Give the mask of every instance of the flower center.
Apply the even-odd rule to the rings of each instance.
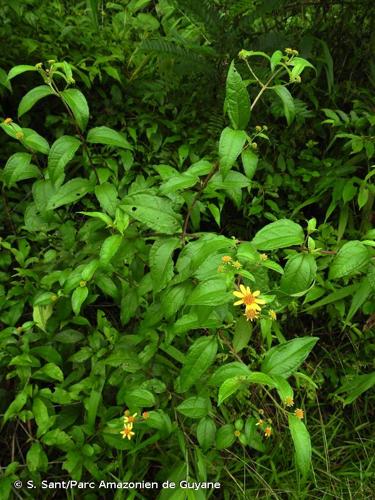
[[[249,305],[255,303],[255,298],[252,294],[248,294],[244,296],[243,299],[244,304]]]

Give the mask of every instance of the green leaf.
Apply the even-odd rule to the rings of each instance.
[[[247,178],[251,180],[254,176],[256,171],[259,159],[257,155],[250,149],[249,148],[242,151],[241,156],[243,167]]]
[[[45,381],[55,380],[59,382],[63,382],[64,378],[63,372],[62,371],[56,364],[52,363],[48,363],[45,365],[40,369],[33,373],[32,378]]]
[[[242,375],[233,377],[226,380],[221,384],[219,391],[218,401],[218,405],[222,404],[224,400],[225,400],[236,392],[243,386],[253,383],[275,387],[275,383],[273,379],[265,373],[257,372],[250,372],[249,374],[244,376]]]
[[[95,194],[99,202],[102,209],[106,211],[109,215],[114,216],[116,211],[116,208],[119,202],[117,197],[118,195],[116,187],[112,184],[108,182],[103,182],[105,183],[95,186]]]
[[[167,234],[173,234],[182,231],[181,222],[181,216],[174,211],[172,207],[172,203],[167,199],[147,194],[127,195],[122,205],[122,206],[127,214],[140,222],[144,223],[148,227],[155,231]]]
[[[365,276],[361,281],[355,294],[354,294],[352,302],[345,321],[347,322],[351,321],[351,320],[359,309],[364,303],[373,291],[370,281]]]
[[[62,136],[53,143],[50,150],[48,158],[48,166],[47,168],[50,178],[54,185],[60,186],[62,183],[65,175],[64,171],[65,167],[74,157],[81,143],[78,139],[72,136]]]
[[[227,291],[226,281],[220,278],[215,278],[200,283],[197,285],[189,297],[187,301],[187,305],[198,305],[217,306],[230,301],[232,297]]]
[[[37,71],[37,70],[35,66],[27,65],[18,65],[10,69],[8,76],[8,80],[10,80],[19,75],[25,72],[32,71]]]
[[[122,235],[111,235],[105,239],[101,247],[100,252],[100,262],[105,265],[108,265],[119,249],[121,245],[122,241]]]
[[[245,129],[250,119],[250,101],[246,86],[243,81],[241,76],[235,67],[233,60],[228,71],[226,83],[226,110],[230,119],[232,127],[235,129]]]
[[[199,444],[203,450],[207,450],[208,448],[212,446],[215,441],[216,430],[216,426],[212,418],[207,416],[202,418],[198,424],[197,429],[197,439]]]
[[[43,435],[53,423],[53,420],[50,420],[47,407],[45,403],[39,398],[35,398],[33,401],[32,411],[38,428],[37,437],[39,437]]]
[[[236,322],[235,331],[233,339],[233,347],[236,352],[240,352],[243,348],[247,346],[252,334],[252,328],[251,324],[247,321],[245,317],[241,316]]]
[[[247,138],[247,134],[242,130],[234,130],[228,127],[227,127],[222,131],[219,143],[219,149],[220,171],[224,179],[233,166],[238,157],[241,153]]]
[[[197,382],[212,364],[215,359],[217,351],[217,339],[213,336],[208,336],[197,339],[190,347],[186,356],[184,364],[179,376],[177,384],[178,389],[177,392],[184,393]]]
[[[362,270],[368,264],[370,255],[366,245],[356,240],[347,242],[343,245],[335,257],[330,267],[329,274],[329,279],[337,279],[355,274]]]
[[[12,417],[16,415],[22,410],[26,403],[28,398],[26,392],[20,392],[8,407],[5,412],[3,416],[3,423],[5,423]]]
[[[74,314],[78,315],[80,312],[81,307],[88,295],[88,289],[85,285],[84,287],[79,286],[79,287],[75,289],[72,295],[71,299],[72,307]]]
[[[28,470],[32,473],[38,471],[46,472],[48,465],[48,458],[43,449],[41,445],[38,441],[34,441],[27,453],[26,458],[26,462]]]
[[[124,400],[129,408],[137,408],[150,407],[155,405],[155,398],[153,394],[149,390],[138,388],[139,389],[134,389],[126,392],[124,396]]]
[[[358,289],[359,283],[355,283],[355,284],[344,287],[332,293],[326,297],[313,304],[304,310],[309,311],[313,309],[322,307],[328,304],[336,302],[342,300],[342,299],[352,295]]]
[[[279,375],[285,378],[289,377],[301,365],[315,345],[318,340],[318,337],[299,337],[283,343],[270,349],[265,355],[262,365],[262,371],[272,376],[275,375]]]
[[[347,393],[347,396],[344,400],[344,405],[350,404],[354,401],[363,393],[368,390],[375,385],[375,372],[371,372],[373,373],[359,375],[354,377],[347,377],[347,381],[334,393],[336,394]]]
[[[316,74],[316,70],[312,64],[305,59],[300,57],[295,57],[290,63],[293,67],[291,74],[291,79],[293,80],[303,72],[305,68],[313,68]]]
[[[89,118],[89,108],[85,97],[82,92],[77,89],[68,89],[61,92],[60,94],[64,101],[68,106],[72,112],[78,126],[83,132],[87,126]]]
[[[52,196],[47,205],[47,210],[55,209],[68,204],[76,202],[88,193],[93,191],[93,185],[89,180],[81,178],[76,178],[69,181],[60,187],[56,194]]]
[[[125,149],[133,149],[125,137],[120,133],[108,127],[104,126],[99,126],[101,127],[96,127],[89,130],[87,136],[87,142],[97,144],[102,144]]]
[[[237,362],[232,362],[224,365],[217,369],[209,380],[209,384],[217,386],[221,385],[223,382],[229,378],[239,376],[247,376],[252,373],[247,366],[243,363],[236,361]]]
[[[1,68],[0,69],[0,85],[2,85],[8,89],[10,92],[12,89],[11,83],[6,72]]]
[[[315,279],[317,270],[316,262],[314,256],[310,254],[304,254],[300,253],[291,257],[288,261],[285,267],[283,275],[280,282],[280,288],[285,294],[292,295],[299,294],[302,292],[306,292]]]
[[[275,386],[281,400],[284,403],[287,398],[291,398],[292,400],[294,399],[294,395],[293,390],[289,383],[285,380],[285,378],[279,375],[272,375],[271,379],[275,382]]]
[[[33,307],[33,320],[38,327],[44,331],[46,331],[46,327],[48,319],[50,318],[53,312],[53,308],[52,304],[48,304],[50,305],[38,305]]]
[[[271,88],[281,99],[283,104],[284,112],[288,125],[290,125],[294,119],[295,115],[295,106],[294,101],[292,96],[287,88],[281,85],[277,85]]]
[[[23,139],[21,140],[24,145],[28,148],[34,151],[40,152],[40,153],[48,155],[50,148],[48,143],[46,139],[45,139],[35,131],[31,129],[27,128],[23,128],[22,131],[24,135]]]
[[[219,451],[220,450],[228,448],[234,443],[236,439],[234,426],[231,424],[225,424],[225,425],[219,428],[216,434],[216,447]]]
[[[47,96],[51,95],[55,95],[51,88],[45,84],[40,86],[36,87],[28,92],[21,100],[18,107],[18,116],[19,118],[28,111],[41,99]]]
[[[190,418],[197,419],[203,418],[203,417],[207,416],[211,409],[211,403],[209,398],[197,396],[193,396],[185,400],[180,404],[176,408],[178,412]]]
[[[295,460],[296,466],[304,479],[307,476],[311,466],[311,442],[309,433],[306,428],[304,423],[297,417],[293,415],[288,415],[289,428],[292,438],[295,450]]]
[[[176,238],[170,238],[166,239],[157,239],[151,248],[149,258],[153,288],[154,293],[156,293],[163,289],[173,277],[173,270],[174,266],[172,258],[173,252],[179,245],[180,240]]]
[[[258,249],[263,250],[273,250],[303,244],[304,240],[304,234],[301,226],[288,219],[281,219],[267,225],[257,232],[251,243]]]
[[[10,156],[5,165],[2,173],[4,184],[8,187],[15,185],[18,181],[25,180],[31,178],[39,177],[40,173],[38,167],[32,164],[31,163],[32,154],[19,152],[14,154]]]

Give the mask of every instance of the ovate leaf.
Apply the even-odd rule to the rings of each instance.
[[[62,136],[53,143],[50,150],[48,158],[48,168],[47,168],[51,181],[55,184],[61,185],[64,178],[64,170],[66,165],[73,159],[75,154],[80,146],[81,142],[76,138],[72,136]]]
[[[314,256],[310,254],[304,254],[300,253],[291,257],[288,261],[284,270],[284,274],[281,279],[280,286],[281,290],[285,293],[291,295],[299,294],[306,291],[310,286],[316,277],[317,267]]]
[[[119,249],[121,245],[122,239],[122,235],[112,235],[106,238],[103,243],[100,252],[100,262],[105,265],[109,264]]]
[[[212,336],[198,338],[190,347],[186,356],[184,365],[181,371],[177,384],[179,393],[184,393],[199,380],[215,360],[217,349],[217,342],[216,338]]]
[[[125,149],[133,149],[125,137],[120,133],[108,127],[104,126],[101,126],[90,129],[87,135],[87,142],[92,143],[98,144],[102,144]]]
[[[295,460],[296,466],[303,478],[306,478],[311,466],[311,442],[309,433],[306,428],[304,423],[297,417],[293,415],[288,415],[289,428],[292,438],[295,450]]]
[[[355,241],[350,241],[344,244],[335,257],[330,267],[329,274],[329,279],[336,279],[352,275],[362,270],[369,262],[369,253],[367,247],[361,241],[353,240]]]
[[[196,305],[217,306],[230,301],[232,297],[226,290],[226,282],[222,279],[218,278],[214,278],[200,283],[197,285],[189,297],[187,301],[187,305]]]
[[[222,131],[219,144],[220,171],[224,179],[228,173],[233,166],[236,160],[241,153],[244,145],[246,141],[247,137],[246,133],[242,130],[234,130],[228,127]]]
[[[283,248],[296,245],[301,245],[304,240],[304,234],[301,226],[288,219],[281,219],[267,225],[257,232],[252,241],[253,245],[258,249],[263,250],[271,250]]]
[[[87,125],[89,118],[89,108],[85,97],[82,92],[77,89],[68,89],[61,92],[60,94],[64,101],[68,106],[72,112],[78,126],[83,132]]]
[[[262,371],[270,375],[279,375],[285,378],[289,377],[302,363],[306,358],[318,340],[318,337],[299,337],[286,342],[272,348],[266,353],[262,365]]]
[[[16,153],[10,156],[4,167],[3,172],[3,179],[5,186],[10,187],[14,185],[19,181],[24,180],[31,178],[38,177],[40,174],[38,167],[30,163],[32,156],[28,153],[23,153],[19,152],[21,153]]]
[[[139,194],[135,195],[130,195],[126,197],[122,205],[126,213],[135,219],[143,223],[150,228],[157,232],[168,234],[172,234],[181,231],[181,216],[176,213],[173,209],[170,201],[164,198],[147,194]]]
[[[79,287],[75,289],[72,295],[71,301],[74,314],[78,315],[80,312],[81,307],[83,303],[86,299],[88,295],[88,289],[85,285],[84,287],[79,286]]]
[[[173,276],[173,268],[174,266],[172,258],[173,252],[179,243],[179,239],[175,238],[164,239],[157,239],[151,248],[149,260],[154,293],[156,293],[164,288]]]
[[[288,89],[284,86],[280,85],[277,85],[272,88],[274,91],[280,98],[283,104],[284,113],[287,121],[288,125],[290,125],[294,119],[295,115],[295,106],[293,98]]]
[[[228,71],[226,86],[226,110],[230,119],[232,127],[235,129],[245,129],[250,119],[250,99],[246,87],[239,73],[235,67],[233,60]]]
[[[28,92],[21,100],[18,107],[18,117],[20,117],[28,111],[41,99],[45,97],[50,95],[54,95],[54,93],[50,87],[46,85],[42,85],[37,87],[36,87]]]
[[[197,396],[193,396],[185,400],[176,408],[178,412],[188,417],[196,419],[200,419],[208,415],[208,414],[211,409],[211,403],[209,398],[206,398]]]
[[[77,201],[84,196],[89,192],[92,192],[93,186],[89,180],[81,178],[76,178],[69,181],[65,184],[61,186],[56,194],[52,196],[47,205],[47,210],[55,209],[64,205],[76,202]]]

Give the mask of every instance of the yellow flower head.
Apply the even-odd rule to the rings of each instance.
[[[268,313],[270,318],[270,319],[275,320],[277,319],[277,315],[275,311],[271,309],[270,309]]]
[[[259,311],[258,311],[253,308],[246,308],[244,316],[246,317],[247,321],[252,321],[256,319],[259,319]]]
[[[237,269],[239,269],[243,266],[242,265],[239,261],[236,261],[232,263],[232,266]]]
[[[285,406],[290,407],[294,405],[294,401],[292,397],[290,396],[289,396],[285,398],[284,402]]]
[[[126,425],[120,433],[122,435],[123,439],[126,438],[128,438],[130,441],[135,434],[132,430],[132,426],[130,425]]]
[[[268,260],[268,255],[264,253],[260,254],[260,258],[263,262],[264,261]]]
[[[267,439],[268,438],[272,435],[272,428],[268,426],[267,426],[264,431],[264,435]]]
[[[232,261],[232,257],[227,255],[226,255],[222,257],[222,262],[224,263],[228,263]]]
[[[85,280],[81,280],[79,283],[79,286],[83,288],[84,287],[86,286],[87,282]]]
[[[8,118],[10,117],[6,118],[5,118],[3,123],[7,125],[11,124],[13,122],[12,118]]]
[[[16,139],[20,140],[24,139],[24,135],[23,132],[18,131],[15,135]]]
[[[242,434],[241,433],[239,430],[235,430],[237,431],[234,431],[234,435],[237,437],[238,437]]]
[[[296,417],[300,419],[301,421],[304,417],[304,411],[302,409],[298,408],[297,408],[294,413]]]
[[[130,411],[127,415],[125,411],[124,418],[124,424],[131,424],[131,427],[136,420],[137,413],[135,413],[132,415],[130,415]]]
[[[263,419],[259,419],[256,424],[256,426],[262,426],[264,422],[264,420]]]
[[[241,284],[240,287],[240,291],[233,291],[233,295],[239,298],[240,300],[235,302],[234,305],[245,305],[247,309],[252,309],[260,311],[261,309],[261,305],[265,304],[265,301],[263,299],[259,299],[260,292],[259,290],[251,292],[250,288],[245,286]]]
[[[150,414],[146,411],[142,413],[142,417],[146,420],[148,419],[150,415],[148,415]]]

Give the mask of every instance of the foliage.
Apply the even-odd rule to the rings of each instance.
[[[354,46],[357,38],[355,27],[361,25],[363,38],[371,38],[371,3],[359,2],[356,16],[345,3],[301,5],[279,2],[136,0],[37,3],[29,2],[5,2],[0,8],[6,49],[0,59],[1,170],[0,345],[1,411],[3,434],[1,498],[11,498],[14,481],[23,480],[25,498],[33,498],[33,484],[47,497],[51,491],[41,486],[46,478],[84,482],[158,482],[158,491],[147,486],[130,487],[126,498],[285,498],[314,498],[328,490],[336,498],[371,495],[371,442],[360,432],[369,426],[373,412],[375,287],[374,172],[374,77],[367,50],[347,50],[354,62],[342,61],[336,19],[340,14]],[[346,458],[331,472],[339,448]],[[361,474],[349,469],[355,459],[361,462]],[[339,437],[355,443],[350,453]],[[95,499],[102,491],[81,493]],[[349,470],[352,484],[341,480]],[[174,481],[176,488],[161,485]],[[124,498],[118,489],[113,498]]]

